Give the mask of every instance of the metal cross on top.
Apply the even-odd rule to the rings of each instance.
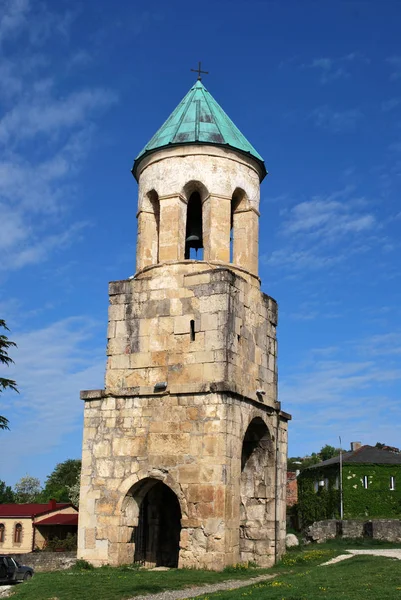
[[[197,72],[198,74],[198,80],[201,81],[201,73],[205,74],[209,74],[209,72],[201,70],[201,62],[198,62],[198,68],[196,69],[191,69],[192,72]]]

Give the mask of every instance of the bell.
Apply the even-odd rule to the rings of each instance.
[[[188,237],[185,239],[186,244],[189,248],[193,248],[197,249],[201,247],[202,241],[201,243],[201,239],[197,234],[193,234]]]

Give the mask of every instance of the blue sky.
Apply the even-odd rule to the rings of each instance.
[[[57,462],[80,456],[83,406],[78,391],[104,386],[108,282],[133,275],[135,260],[137,185],[129,172],[134,158],[193,84],[198,59],[210,73],[203,83],[267,162],[269,174],[262,186],[260,263],[263,290],[279,301],[279,396],[284,409],[294,415],[289,432],[289,455],[305,455],[328,443],[336,446],[340,434],[346,447],[353,440],[374,444],[379,441],[400,447],[401,311],[400,257],[401,125],[401,4],[395,0],[333,1],[260,1],[148,2],[0,0],[0,291],[0,318],[5,318],[19,347],[12,353],[16,364],[9,372],[19,383],[20,394],[4,393],[0,401],[0,412],[10,419],[11,432],[0,432],[1,478],[12,484],[27,472],[44,480]]]

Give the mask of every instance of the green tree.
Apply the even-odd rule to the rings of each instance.
[[[327,444],[321,448],[321,449],[318,453],[314,452],[308,457],[289,457],[287,463],[287,470],[292,471],[298,470],[302,471],[307,468],[314,465],[331,458],[340,454],[340,449]]]
[[[41,487],[39,479],[28,475],[24,476],[14,485],[14,490],[16,502],[21,503],[32,503],[40,501]]]
[[[326,444],[325,446],[321,448],[319,454],[321,461],[324,461],[334,457],[340,454],[340,449],[338,449],[333,446]]]
[[[0,504],[13,503],[15,502],[15,497],[12,489],[11,486],[7,486],[4,481],[0,481]]]
[[[301,469],[302,470],[306,468],[316,464],[320,462],[320,455],[314,452],[311,455],[306,458],[303,459]]]
[[[81,460],[77,459],[69,459],[61,463],[57,464],[52,473],[47,477],[43,491],[41,495],[43,501],[46,502],[53,498],[60,502],[72,502],[70,488],[74,488],[77,484],[79,482],[81,469]]]
[[[8,366],[14,362],[8,354],[8,349],[11,347],[16,347],[15,342],[9,340],[7,336],[3,333],[4,334],[0,334],[0,363]],[[8,388],[18,392],[15,381],[7,378],[0,377],[0,393],[1,393]],[[0,429],[9,429],[8,424],[9,423],[7,418],[0,415]],[[7,331],[9,331],[4,320],[0,319],[0,327]]]
[[[70,501],[74,506],[79,507],[80,489],[80,475],[76,481],[76,483],[71,486],[68,486],[69,498]]]

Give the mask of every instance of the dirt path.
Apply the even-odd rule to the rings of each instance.
[[[337,563],[351,558],[358,555],[370,555],[387,557],[394,558],[401,560],[401,549],[383,549],[379,550],[373,549],[364,550],[346,550],[346,554],[342,554],[318,566],[325,566]]]
[[[235,589],[251,585],[274,578],[276,574],[266,574],[244,580],[229,580],[214,584],[208,584],[191,588],[187,588],[179,590],[170,590],[154,594],[137,596],[130,599],[131,600],[192,600],[196,597],[205,594],[212,593],[218,591]]]

